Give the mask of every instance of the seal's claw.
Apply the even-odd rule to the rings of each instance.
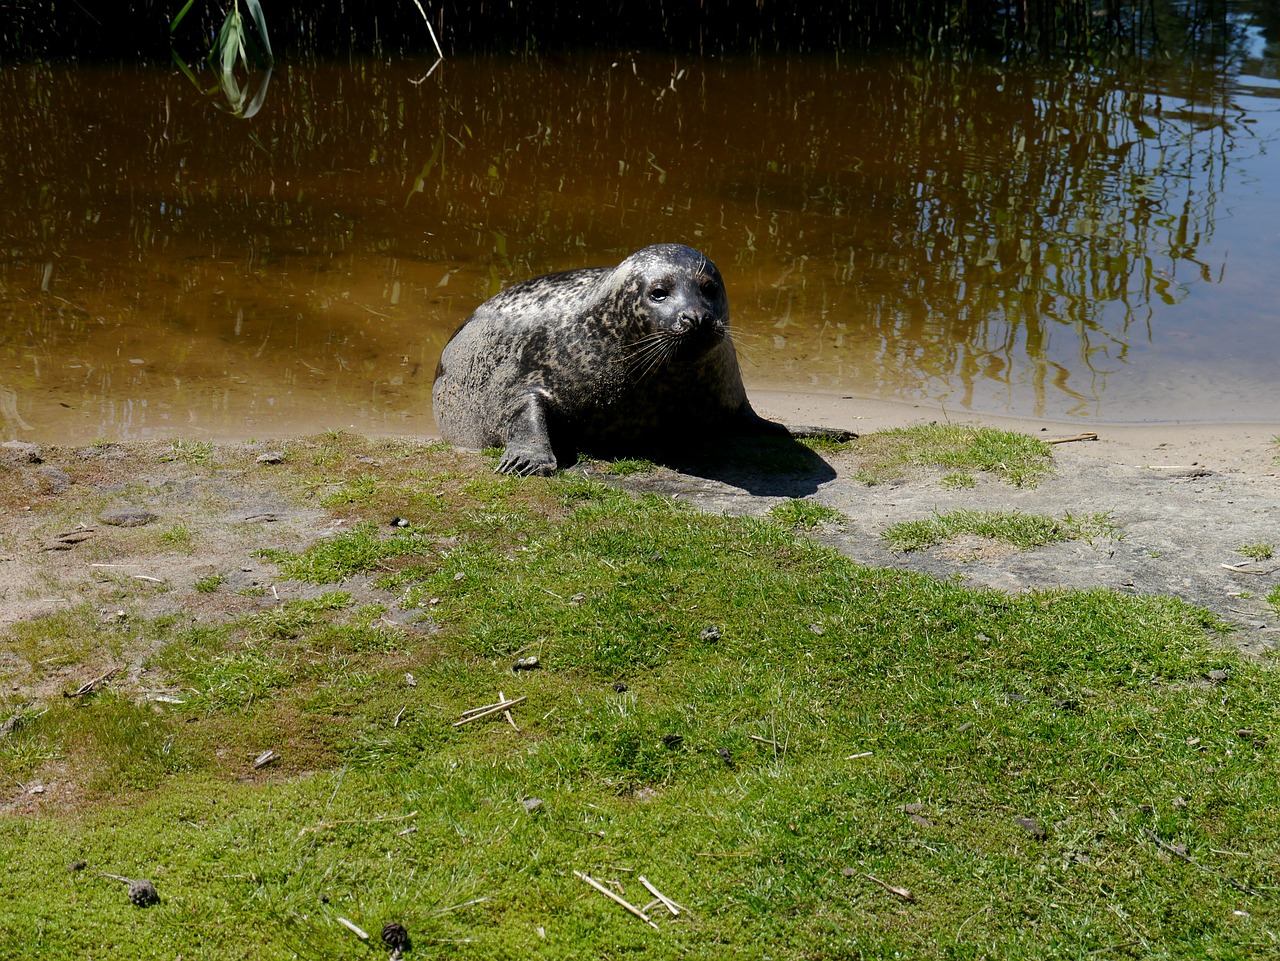
[[[549,461],[544,457],[538,457],[536,452],[528,450],[516,449],[508,446],[504,451],[495,469],[496,473],[507,473],[522,477],[529,476],[548,476],[553,473],[557,465],[553,459]]]

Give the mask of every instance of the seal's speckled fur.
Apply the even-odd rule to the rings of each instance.
[[[557,453],[568,456],[575,448],[600,453],[633,452],[676,445],[728,431],[785,433],[786,428],[757,417],[747,400],[729,331],[728,305],[719,271],[705,256],[687,246],[665,244],[647,247],[629,256],[614,268],[590,268],[542,276],[513,285],[480,306],[447,343],[436,372],[433,395],[436,419],[444,440],[463,448],[505,447],[497,470],[522,474],[548,474],[557,467]]]

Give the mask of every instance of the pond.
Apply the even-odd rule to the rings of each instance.
[[[473,308],[506,283],[551,270],[609,263],[650,242],[683,242],[706,251],[725,275],[747,387],[911,401],[945,409],[1031,416],[1080,423],[1271,420],[1280,416],[1280,320],[1273,277],[1280,222],[1280,84],[1258,38],[1247,38],[1241,55],[1207,64],[995,63],[899,56],[686,59],[649,55],[286,63],[251,79],[261,107],[250,120],[234,117],[172,67],[4,66],[0,139],[0,429],[7,438],[62,443],[154,437],[263,438],[334,428],[431,435],[430,384],[442,344]]]

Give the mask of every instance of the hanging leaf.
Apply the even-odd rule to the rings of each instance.
[[[237,53],[241,46],[241,36],[243,28],[243,22],[237,6],[233,6],[227,15],[216,37],[210,56],[210,62],[220,62],[222,72],[230,72],[234,67]]]
[[[245,0],[254,22],[262,47],[265,52],[268,63],[273,62],[273,55],[270,44],[263,11],[259,0]]]

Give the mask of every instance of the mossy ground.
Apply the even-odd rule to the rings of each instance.
[[[374,935],[390,920],[407,925],[416,956],[507,957],[1274,957],[1280,850],[1276,664],[1225,651],[1214,618],[1175,600],[1093,590],[1005,594],[856,564],[811,540],[802,529],[835,518],[793,506],[768,519],[708,517],[661,496],[631,496],[590,475],[518,480],[492,476],[483,463],[429,447],[334,437],[290,445],[279,489],[344,521],[322,540],[257,549],[278,579],[247,599],[230,568],[163,612],[121,598],[129,616],[104,620],[90,601],[10,628],[3,643],[19,656],[5,683],[12,730],[0,739],[0,774],[9,785],[75,784],[75,791],[0,821],[0,957],[344,958],[363,950],[340,916]],[[107,666],[140,655],[145,684],[106,683],[96,693],[26,702],[21,695],[58,661]],[[689,910],[676,918],[655,907],[655,931],[586,885],[575,870],[599,879],[639,906],[649,901],[640,874]],[[103,872],[154,880],[162,902],[139,910]],[[199,552],[204,531],[192,515],[181,538],[149,538],[158,550]],[[466,710],[498,699],[525,697],[510,713],[455,728]],[[183,451],[191,468],[214,469],[219,451]],[[307,587],[279,605],[269,595],[287,583]],[[515,659],[533,654],[539,670],[513,672]],[[257,770],[251,761],[269,748],[281,757]]]

